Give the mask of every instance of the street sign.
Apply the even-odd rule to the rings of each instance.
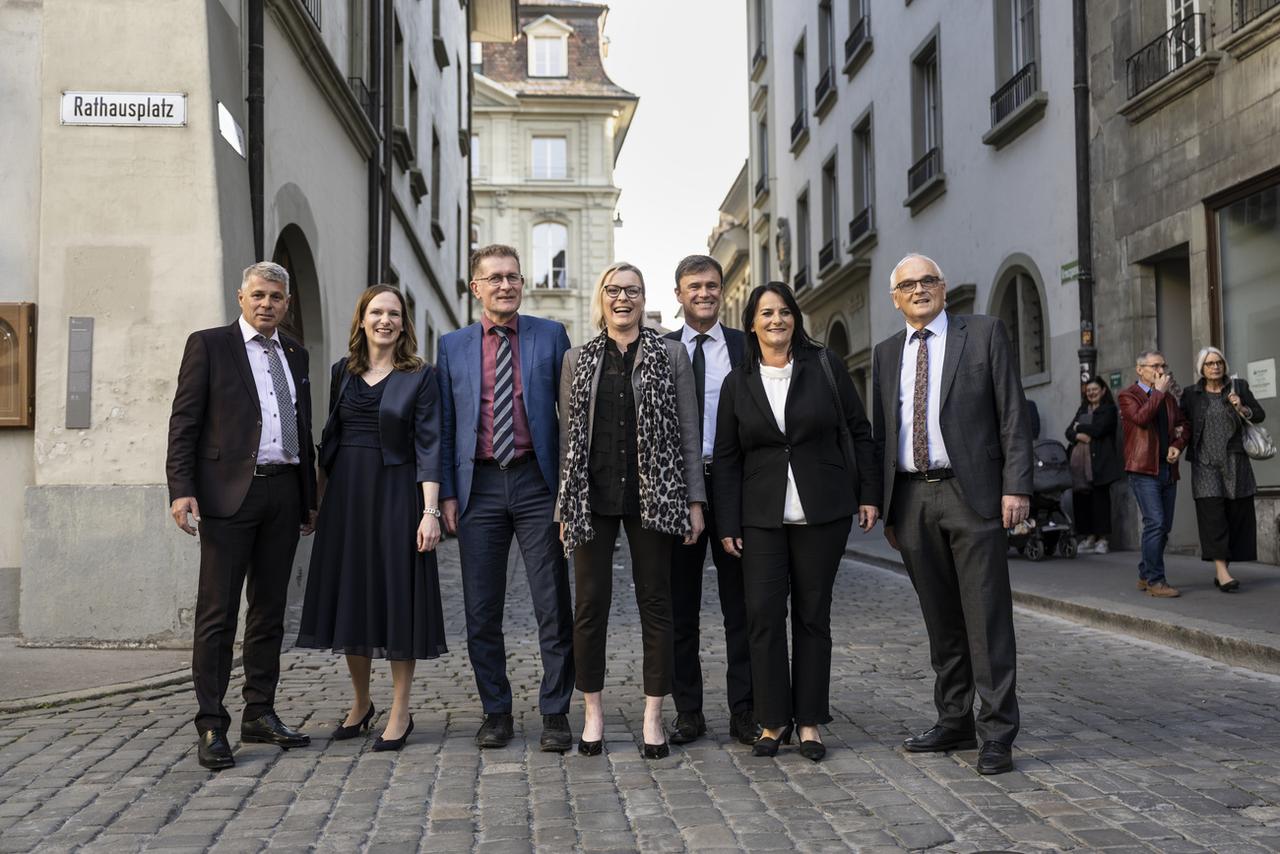
[[[85,91],[63,91],[61,98],[60,116],[62,125],[182,127],[186,125],[187,107],[187,96],[183,93],[93,92]]]

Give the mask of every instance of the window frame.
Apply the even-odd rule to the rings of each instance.
[[[545,291],[568,290],[569,229],[565,223],[557,220],[541,220],[533,224],[530,232],[532,252],[531,286],[536,290]],[[563,244],[561,251],[564,257],[563,264],[559,269],[559,285],[554,284],[557,268],[554,263],[554,241],[548,236],[544,246],[539,246],[539,232],[545,229],[544,234],[563,234]],[[545,262],[547,285],[539,285],[541,265]],[[542,257],[541,253],[545,253],[546,257]]]
[[[530,153],[530,175],[532,180],[567,180],[569,176],[568,161],[568,137],[561,135],[535,134],[531,136]],[[546,174],[539,174],[540,163],[538,149],[540,143],[549,143],[559,142],[560,146],[548,145],[547,150]],[[560,165],[560,174],[555,174],[556,170],[552,167],[557,166],[552,153],[558,149],[561,155]]]

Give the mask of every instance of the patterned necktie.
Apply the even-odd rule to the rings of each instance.
[[[705,387],[706,359],[704,349],[704,343],[711,337],[705,333],[701,333],[695,336],[696,344],[692,360],[692,365],[694,374],[699,420],[699,436],[703,434],[705,403]]]
[[[512,355],[509,337],[510,329],[504,326],[494,326],[491,331],[498,336],[498,345],[495,372],[493,406],[493,433],[492,448],[493,458],[505,467],[514,458],[513,375]]]
[[[262,343],[267,353],[269,372],[277,404],[281,432],[282,448],[286,455],[291,458],[298,456],[299,448],[296,411],[289,388],[283,364],[278,351],[278,342],[259,334],[254,339]]]
[[[927,340],[933,333],[926,328],[913,333],[912,340],[918,341],[913,406],[913,423],[912,446],[913,462],[917,471],[924,472],[929,471],[929,459],[927,410],[929,387],[929,354]]]

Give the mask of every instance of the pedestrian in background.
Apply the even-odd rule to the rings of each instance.
[[[400,751],[414,727],[408,704],[416,660],[436,658],[446,650],[435,548],[440,538],[438,495],[441,477],[439,390],[434,370],[417,355],[418,341],[402,292],[388,284],[367,288],[357,302],[350,329],[348,353],[332,365],[329,414],[320,444],[321,503],[297,646],[344,653],[353,688],[352,706],[332,734],[334,740],[351,739],[369,727],[377,711],[369,693],[373,657],[390,661],[394,698],[382,733],[372,746],[375,751]]]
[[[1266,414],[1244,380],[1230,377],[1228,365],[1221,350],[1213,346],[1201,348],[1196,358],[1197,382],[1183,391],[1181,408],[1191,427],[1191,440],[1185,455],[1191,463],[1193,496],[1195,503],[1202,559],[1215,564],[1214,587],[1222,592],[1234,592],[1240,588],[1239,581],[1229,574],[1230,562],[1257,560],[1255,505],[1256,482],[1241,437],[1244,423],[1260,423]]]
[[[731,371],[721,388],[713,472],[718,527],[725,551],[742,559],[756,717],[763,729],[752,750],[756,756],[773,756],[797,726],[803,755],[816,763],[826,755],[819,727],[832,721],[829,709],[832,643],[830,621],[833,587],[855,513],[863,530],[869,530],[878,519],[873,442],[866,412],[841,359],[808,336],[800,309],[790,288],[779,281],[755,287],[744,309],[747,355],[742,366]],[[792,650],[788,657],[788,599],[790,603]]]
[[[588,756],[602,752],[604,722],[602,696],[606,670],[606,635],[612,594],[613,552],[619,528],[626,530],[642,633],[644,712],[641,754],[647,759],[669,756],[662,718],[663,699],[672,689],[673,635],[670,566],[675,541],[691,546],[702,534],[705,490],[695,384],[689,356],[680,341],[665,340],[644,325],[645,289],[641,271],[629,263],[614,263],[600,275],[592,300],[592,313],[601,334],[564,355],[558,406],[561,414],[561,483],[557,509],[565,551],[573,556],[576,590],[573,644],[578,689],[584,693],[585,718],[578,751]]]
[[[1108,554],[1112,522],[1111,485],[1124,474],[1118,447],[1119,412],[1109,388],[1102,378],[1095,375],[1086,382],[1083,389],[1083,400],[1066,432],[1073,472],[1072,497],[1075,533],[1084,537],[1077,547],[1078,553]],[[1086,472],[1084,478],[1078,475],[1083,461]]]
[[[1181,593],[1166,582],[1164,552],[1173,521],[1179,472],[1178,460],[1190,437],[1186,419],[1172,391],[1173,383],[1163,355],[1157,351],[1143,351],[1136,360],[1137,382],[1119,392],[1117,397],[1124,437],[1124,467],[1143,520],[1137,588],[1156,598],[1176,598]]]

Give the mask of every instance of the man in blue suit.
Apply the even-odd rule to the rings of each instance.
[[[718,261],[707,255],[689,255],[679,263],[675,272],[676,296],[682,307],[685,325],[665,337],[685,343],[693,366],[701,424],[704,473],[708,486],[707,528],[693,545],[674,544],[671,567],[674,642],[673,697],[677,712],[670,739],[673,744],[690,743],[706,733],[699,651],[703,568],[709,541],[716,570],[726,644],[726,682],[730,736],[750,745],[760,734],[754,718],[752,685],[741,560],[725,552],[715,528],[713,507],[715,499],[710,490],[710,472],[720,388],[725,376],[744,361],[745,334],[720,323],[723,271]]]
[[[558,322],[519,314],[524,282],[516,250],[497,244],[477,249],[472,256],[470,289],[483,308],[481,320],[440,339],[438,362],[443,415],[441,509],[446,529],[458,534],[469,652],[485,717],[475,741],[482,748],[504,748],[513,737],[512,692],[507,675],[503,622],[508,558],[513,534],[520,545],[538,627],[543,670],[539,701],[543,722],[541,750],[564,753],[572,743],[567,717],[574,681],[571,599],[567,568],[553,515],[558,486],[559,427],[556,407],[562,360],[570,345],[564,326]]]

